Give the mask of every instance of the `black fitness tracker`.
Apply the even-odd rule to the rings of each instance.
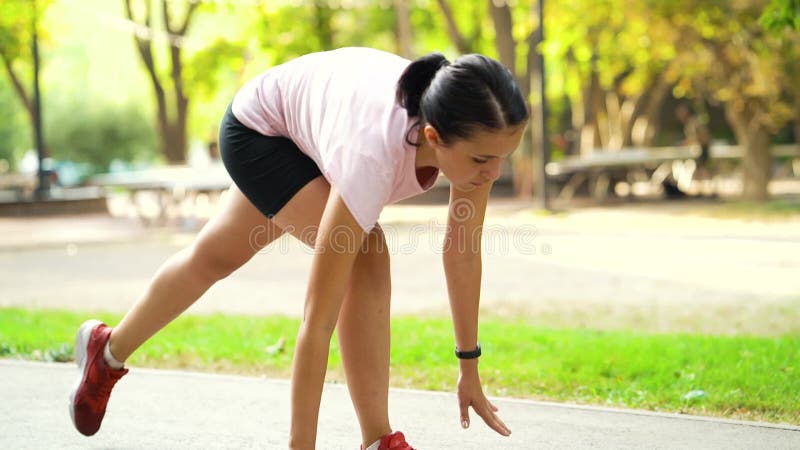
[[[473,359],[477,358],[481,356],[481,348],[479,342],[474,350],[466,351],[460,351],[456,346],[455,353],[456,357],[460,359]]]

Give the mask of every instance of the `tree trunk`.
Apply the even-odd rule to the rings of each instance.
[[[186,106],[184,106],[182,112],[178,112],[175,120],[171,121],[166,124],[163,139],[163,153],[169,164],[185,164],[187,160],[187,132],[186,128],[187,116]]]
[[[601,115],[603,108],[602,101],[603,91],[600,85],[599,74],[595,66],[596,56],[593,56],[593,69],[590,77],[589,84],[585,90],[583,95],[585,116],[579,137],[579,151],[582,157],[592,153],[601,141],[600,135]]]
[[[495,46],[499,56],[500,62],[516,76],[516,44],[512,32],[513,24],[511,12],[508,4],[504,2],[501,7],[493,0],[488,1],[491,18],[492,17],[495,33]]]
[[[9,58],[4,55],[0,55],[0,59],[2,59],[7,73],[17,95],[31,118],[31,123],[34,123],[34,119],[35,113],[32,102],[22,82],[14,71]]]
[[[187,126],[188,101],[184,95],[182,77],[182,67],[180,61],[180,48],[173,45],[170,49],[172,57],[172,78],[174,89],[175,116],[168,126],[169,131],[166,140],[168,144],[165,154],[170,164],[182,164],[186,162],[187,144],[186,140]]]
[[[631,135],[632,125],[634,122],[636,114],[640,108],[641,94],[638,94],[630,98],[625,99],[621,107],[620,123],[621,145],[623,148],[631,145]]]
[[[451,9],[447,0],[438,0],[439,5],[445,18],[447,26],[447,30],[451,40],[461,54],[472,53],[471,46],[463,34],[459,29]]]
[[[744,170],[743,198],[754,201],[764,201],[769,198],[768,185],[771,178],[771,164],[772,160],[769,146],[770,142],[770,135],[762,126],[747,136],[747,146],[743,160]]]
[[[516,171],[520,174],[515,182],[519,184],[518,193],[522,198],[527,198],[532,195],[534,187],[538,185],[536,177],[538,178],[540,165],[544,163],[541,159],[543,156],[541,151],[547,131],[541,127],[540,119],[544,113],[544,94],[541,90],[544,67],[541,65],[538,50],[543,41],[542,22],[540,21],[536,29],[532,31],[528,37],[527,69],[524,79],[525,85],[523,89],[526,99],[536,99],[528,104],[531,115],[531,122],[523,142],[527,144],[526,152],[521,152],[520,170]],[[532,12],[538,14],[538,3],[531,4]]]
[[[187,140],[187,129],[189,101],[185,94],[182,72],[181,44],[179,40],[170,40],[170,49],[171,78],[174,90],[175,118],[168,126],[168,132],[166,140],[168,146],[165,150],[165,155],[170,164],[186,164],[188,147]],[[172,26],[166,0],[163,0],[163,10],[167,31],[171,34],[182,37],[186,31],[190,10],[184,23],[179,29]]]
[[[22,82],[14,71],[11,65],[11,60],[4,55],[0,55],[0,59],[2,59],[8,75],[12,83],[12,85],[29,118],[31,126],[31,131],[33,134],[31,142],[36,142],[36,129],[35,125],[38,121],[37,113],[33,105],[33,100],[28,94]],[[49,148],[46,144],[42,147],[41,151],[44,157],[49,157],[51,153]]]
[[[631,144],[648,147],[653,145],[655,137],[658,133],[660,124],[660,117],[663,104],[667,94],[671,90],[672,84],[667,82],[663,75],[657,79],[654,87],[649,90],[646,96],[646,104],[643,108],[643,112],[634,119],[630,133],[632,139]]]
[[[516,42],[513,36],[513,18],[508,4],[504,3],[499,6],[494,0],[489,0],[488,4],[495,31],[495,45],[500,62],[517,78],[524,96],[528,100],[530,89],[532,72],[535,68],[535,51],[537,43],[535,33],[529,36],[529,64],[534,64],[533,66],[529,65],[524,76],[519,78],[516,69]],[[533,165],[534,143],[538,141],[538,133],[534,130],[535,126],[531,126],[524,134],[519,149],[513,154],[511,175],[515,193],[518,198],[531,199],[534,188]],[[528,103],[528,108],[532,111],[533,115],[537,114],[532,105]]]
[[[532,143],[533,131],[533,127],[530,127],[524,134],[518,151],[514,152],[512,160],[512,179],[515,195],[521,199],[528,199],[532,198],[534,186],[533,173],[533,159],[532,155],[533,151]]]
[[[734,131],[739,145],[743,151],[743,184],[742,199],[761,202],[769,198],[768,185],[771,178],[772,157],[770,151],[770,135],[768,131],[757,119],[761,111],[755,111],[754,108],[738,110],[727,103],[725,109],[726,116]]]
[[[605,128],[606,141],[605,144],[605,149],[609,151],[617,151],[621,150],[624,141],[622,133],[622,101],[620,96],[613,90],[606,91],[605,100],[606,119]]]
[[[796,94],[799,96],[795,101],[795,113],[794,128],[793,126],[794,132],[794,139],[796,143],[800,144],[800,94]]]
[[[164,24],[168,36],[170,71],[170,75],[173,88],[168,96],[165,87],[166,80],[162,80],[156,70],[152,47],[152,6],[150,1],[144,1],[145,6],[143,22],[137,21],[133,14],[130,0],[123,0],[126,15],[129,20],[143,27],[148,32],[143,34],[134,34],[134,40],[153,87],[156,100],[156,121],[160,139],[160,150],[169,164],[182,164],[186,162],[188,146],[187,131],[189,100],[185,92],[182,76],[181,46],[199,2],[188,2],[185,15],[179,24],[175,24],[170,14],[169,2],[165,0],[160,1]]]
[[[397,48],[398,54],[403,57],[409,59],[413,59],[412,38],[412,30],[410,18],[410,12],[408,2],[410,0],[394,0],[394,5],[396,20],[396,26]]]
[[[798,112],[798,119],[795,120],[794,125],[794,138],[796,143],[800,143],[800,112]]]

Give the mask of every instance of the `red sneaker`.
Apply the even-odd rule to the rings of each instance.
[[[113,370],[104,360],[104,350],[112,329],[106,325],[96,320],[89,320],[82,325],[77,333],[75,347],[75,359],[81,373],[71,391],[69,410],[72,421],[76,429],[81,433],[88,436],[95,434],[100,427],[111,391],[116,382],[123,376],[128,373],[127,369]]]
[[[400,431],[382,436],[380,439],[378,450],[414,450],[406,441],[404,436]]]

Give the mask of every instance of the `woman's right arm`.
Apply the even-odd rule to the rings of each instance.
[[[327,364],[330,342],[347,288],[355,258],[360,250],[366,234],[349,211],[337,190],[332,186],[315,242],[315,250],[304,308],[304,318],[297,337],[291,381],[291,430],[289,447],[293,449],[314,449],[320,402]]]

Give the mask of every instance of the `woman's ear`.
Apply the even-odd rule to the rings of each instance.
[[[427,142],[433,147],[440,147],[444,145],[441,140],[437,130],[430,124],[426,124],[423,129],[423,133]]]

